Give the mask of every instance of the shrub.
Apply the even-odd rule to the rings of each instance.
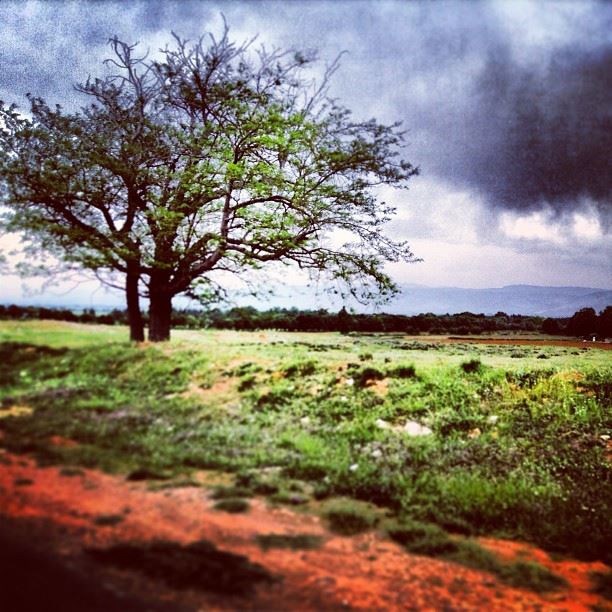
[[[288,365],[282,369],[284,375],[288,378],[298,376],[306,376],[314,374],[316,371],[319,363],[315,360],[305,360],[303,361],[298,361]]]
[[[356,387],[361,388],[365,387],[370,381],[377,380],[381,380],[385,378],[385,373],[375,367],[367,366],[356,372],[353,376],[354,381]]]
[[[323,540],[321,536],[309,534],[298,534],[294,535],[286,534],[263,534],[256,536],[257,543],[263,550],[267,550],[273,548],[289,549],[294,550],[313,550],[321,547]]]
[[[224,511],[230,513],[239,513],[246,512],[249,508],[249,504],[246,500],[237,498],[226,498],[218,501],[214,504],[214,509]]]
[[[395,541],[403,546],[412,553],[430,556],[438,556],[447,553],[453,552],[457,550],[457,545],[449,536],[445,531],[435,525],[416,521],[390,523],[386,529],[387,534]]]
[[[212,496],[211,495],[212,499],[219,500],[225,499],[238,498],[250,497],[254,494],[249,488],[237,486],[219,486],[214,489]]]
[[[415,366],[411,364],[407,365],[400,365],[387,369],[387,375],[391,377],[407,379],[416,377],[416,373]]]
[[[364,532],[374,527],[377,521],[376,515],[369,507],[362,503],[345,500],[330,503],[323,513],[329,524],[331,530],[341,535],[349,536]]]
[[[482,371],[483,365],[479,359],[471,359],[471,360],[464,362],[460,365],[461,369],[466,373],[476,373]]]

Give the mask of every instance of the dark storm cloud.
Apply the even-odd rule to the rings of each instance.
[[[576,207],[583,198],[589,198],[602,213],[610,213],[612,189],[612,167],[610,161],[612,146],[612,49],[577,50],[565,48],[553,54],[542,70],[529,70],[514,63],[506,50],[491,52],[484,68],[474,86],[470,136],[475,141],[469,161],[458,170],[458,175],[482,192],[492,205],[519,211],[547,206],[559,212]]]
[[[408,158],[422,169],[423,175],[463,187],[480,194],[485,205],[494,210],[524,211],[545,208],[561,213],[585,206],[585,198],[605,216],[610,214],[611,88],[610,5],[603,3],[547,3],[519,4],[515,2],[325,2],[321,1],[255,2],[154,1],[144,2],[11,2],[0,4],[0,98],[24,104],[23,95],[28,91],[71,107],[80,103],[71,86],[91,74],[101,74],[101,61],[108,55],[107,40],[113,35],[157,49],[170,40],[170,30],[191,38],[210,30],[222,11],[239,41],[259,33],[261,42],[290,46],[319,48],[327,61],[343,50],[348,51],[332,84],[332,93],[360,116],[376,116],[385,121],[402,120],[408,132]]]
[[[561,214],[592,207],[609,228],[612,218],[612,169],[609,157],[612,150],[612,59],[610,5],[584,3],[574,15],[571,3],[549,3],[548,10],[557,20],[530,31],[529,23],[514,15],[520,26],[512,28],[506,21],[511,15],[497,13],[500,6],[511,9],[514,3],[484,4],[467,3],[433,4],[422,6],[407,20],[407,14],[384,27],[386,56],[395,59],[396,83],[386,91],[396,115],[404,119],[412,145],[409,150],[424,173],[479,194],[490,209],[523,212],[541,209]]]

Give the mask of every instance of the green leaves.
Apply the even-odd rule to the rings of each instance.
[[[30,97],[32,119],[22,118],[13,106],[0,109],[0,176],[8,209],[8,226],[25,232],[66,259],[98,272],[100,268],[125,274],[128,264],[143,281],[160,271],[169,272],[165,293],[171,296],[188,291],[198,279],[219,268],[239,274],[245,270],[277,260],[324,273],[356,295],[385,298],[393,289],[392,281],[382,270],[385,261],[415,261],[406,245],[384,237],[381,231],[394,212],[376,197],[375,189],[382,184],[402,188],[418,170],[399,157],[404,137],[397,124],[383,125],[374,120],[355,122],[348,110],[326,96],[328,81],[338,65],[333,61],[319,84],[311,81],[307,73],[315,55],[262,50],[252,54],[248,46],[230,42],[227,29],[221,38],[190,43],[177,37],[157,61],[138,56],[134,45],[111,39],[113,75],[89,80],[76,88],[92,102],[73,115],[49,108],[42,98]],[[325,237],[338,228],[352,235],[351,243],[335,247]]]

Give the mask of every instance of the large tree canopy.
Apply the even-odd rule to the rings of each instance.
[[[133,340],[145,337],[138,301],[140,294],[150,298],[150,340],[168,339],[172,297],[207,290],[211,271],[222,270],[245,277],[268,262],[281,262],[326,275],[362,299],[392,295],[395,285],[382,268],[386,261],[415,260],[407,245],[387,238],[381,230],[395,211],[376,197],[377,185],[403,187],[418,170],[400,156],[404,137],[398,126],[353,120],[351,113],[327,95],[327,83],[338,65],[335,61],[316,82],[310,75],[318,64],[316,54],[254,48],[253,42],[237,45],[231,42],[226,28],[219,40],[211,36],[190,44],[178,37],[155,59],[137,55],[136,47],[114,38],[110,42],[113,54],[106,63],[110,74],[76,86],[91,102],[77,112],[68,113],[31,95],[30,117],[21,116],[15,107],[0,105],[0,178],[4,186],[5,228],[23,232],[32,244],[54,254],[60,261],[94,271],[104,279],[123,275]],[[352,237],[343,245],[329,238],[334,229]]]

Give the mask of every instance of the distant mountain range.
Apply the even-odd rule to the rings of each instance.
[[[501,311],[510,314],[534,315],[546,317],[569,317],[581,308],[590,307],[599,312],[612,303],[612,290],[583,287],[554,287],[523,285],[512,285],[499,288],[472,289],[448,287],[429,287],[414,285],[404,285],[400,296],[383,309],[388,312],[411,315],[430,312],[436,314],[452,314],[468,311],[474,313],[494,314]]]
[[[413,315],[422,313],[451,314],[466,312],[489,314],[498,313],[532,315],[547,317],[569,317],[582,308],[591,307],[599,312],[612,303],[612,290],[583,287],[554,287],[523,285],[514,285],[496,288],[471,289],[452,287],[430,287],[418,285],[403,285],[399,296],[391,302],[380,307],[380,311],[395,314]],[[313,309],[324,308],[331,312],[341,309],[342,302],[318,297],[311,290],[303,287],[286,285],[274,296],[267,298],[235,298],[238,305],[250,305],[262,310],[276,307],[283,308]],[[106,312],[115,307],[121,309],[125,308],[122,295],[106,296],[98,302],[95,298],[90,297],[86,300],[39,296],[34,300],[23,299],[15,302],[23,305],[28,304],[49,307],[61,307],[79,311],[85,308],[93,308],[98,312]],[[175,299],[176,308],[197,307],[194,303],[184,299]],[[0,297],[0,303],[11,303]],[[372,308],[364,308],[370,313]],[[147,308],[144,299],[142,306]],[[357,311],[365,310],[358,306]]]

